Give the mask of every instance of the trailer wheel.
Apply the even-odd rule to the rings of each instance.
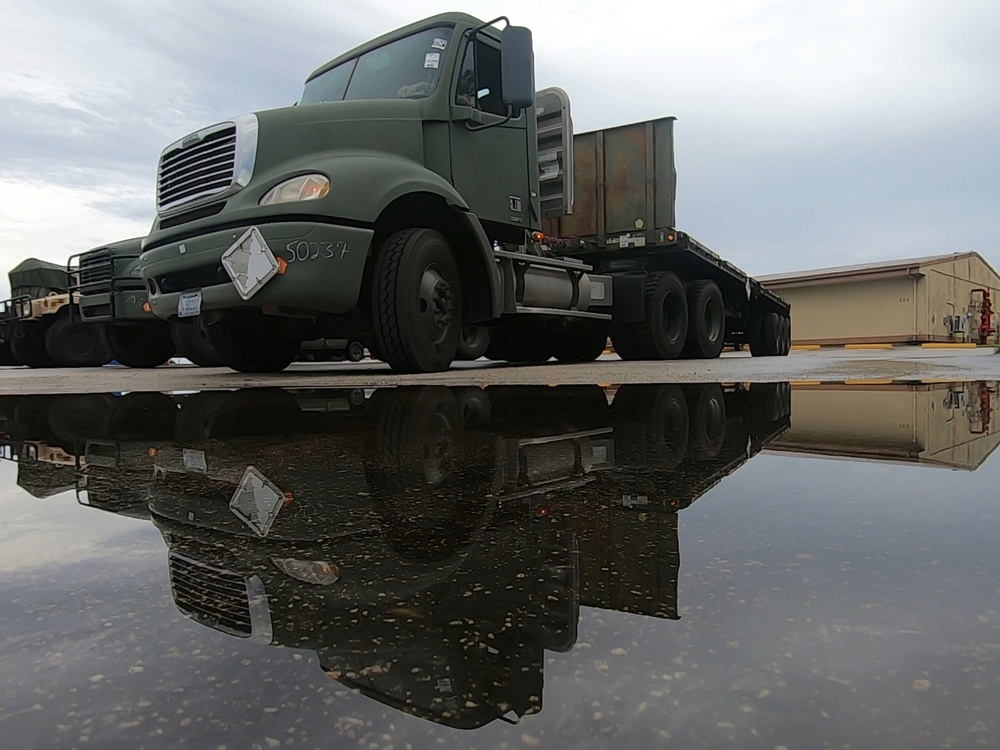
[[[490,330],[486,326],[471,325],[463,327],[458,346],[458,359],[470,361],[478,359],[485,354],[489,346],[491,338]]]
[[[200,318],[191,322],[183,322],[179,320],[171,321],[170,326],[170,335],[177,354],[189,360],[198,367],[218,367],[223,365],[223,360],[210,341],[207,330]]]
[[[554,337],[551,342],[553,355],[558,360],[564,362],[586,362],[595,360],[602,355],[607,344],[608,334],[605,326],[598,324],[593,324],[589,321],[570,323],[558,331],[559,335]]]
[[[66,312],[60,313],[49,327],[45,335],[45,348],[52,360],[60,366],[73,367],[97,367],[110,362],[111,356],[106,337],[106,326],[102,323],[85,323],[80,320],[73,320],[67,308]]]
[[[707,384],[688,390],[688,404],[689,414],[692,414],[691,437],[693,442],[704,456],[710,458],[716,457],[722,449],[726,434],[726,408],[725,397],[722,387],[718,384]]]
[[[617,465],[619,448],[621,449],[621,465],[651,469],[673,469],[680,465],[686,455],[689,437],[689,413],[685,396],[678,385],[651,385],[627,384],[619,387],[611,406],[614,428]]]
[[[209,341],[226,366],[238,371],[248,373],[280,372],[295,360],[301,347],[301,339],[297,335],[291,320],[265,315],[256,310],[235,310],[224,313],[218,321],[206,326]]]
[[[459,275],[453,255],[445,238],[436,230],[420,228],[400,231],[389,237],[382,245],[374,268],[373,312],[378,348],[391,368],[398,372],[433,372],[446,370],[455,358],[462,328],[462,301]]]
[[[786,356],[790,353],[791,341],[791,321],[789,316],[781,316],[781,329],[782,333],[781,340],[781,349],[778,356]]]
[[[751,319],[750,343],[751,355],[756,356],[778,356],[781,352],[781,319],[776,312],[768,312]]]
[[[678,277],[670,271],[648,276],[645,290],[646,318],[635,326],[636,343],[645,359],[665,360],[676,359],[681,353],[687,337],[688,323],[688,306],[684,288]]]
[[[723,349],[725,334],[725,308],[722,292],[713,280],[702,279],[693,283],[687,289],[688,327],[686,341],[681,355],[686,358],[700,358],[713,359],[719,357]]]
[[[165,364],[175,351],[168,324],[160,322],[125,325],[112,325],[107,327],[107,340],[113,358],[120,363],[131,368],[151,368]]]
[[[770,312],[765,316],[763,328],[763,333],[765,345],[767,349],[767,356],[780,356],[782,349],[782,331],[783,329],[781,316],[774,312]]]
[[[45,337],[48,321],[43,322],[24,324],[23,336],[11,338],[11,352],[18,363],[33,368],[47,368],[56,366],[55,362],[48,353],[45,344]]]

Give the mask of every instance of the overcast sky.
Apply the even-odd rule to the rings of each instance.
[[[380,33],[433,13],[459,9],[487,19],[503,14],[534,31],[537,85],[559,85],[570,93],[577,132],[667,115],[677,116],[678,226],[749,272],[759,274],[975,249],[1000,269],[1000,4],[993,0],[845,0],[834,3],[785,0],[710,0],[682,3],[485,1],[293,0],[100,0],[0,0],[5,31],[0,53],[0,264],[5,271],[28,256],[63,262],[69,255],[111,241],[145,234],[153,218],[157,156],[165,145],[193,130],[238,114],[292,104],[307,73],[339,53]]]

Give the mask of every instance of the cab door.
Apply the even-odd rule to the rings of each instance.
[[[528,171],[532,153],[528,146],[527,112],[501,125],[508,111],[502,100],[500,50],[499,45],[479,35],[474,38],[466,36],[460,41],[464,45],[452,100],[451,137],[452,183],[481,220],[528,228],[537,221],[530,218],[531,202]]]

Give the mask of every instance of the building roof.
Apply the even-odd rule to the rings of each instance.
[[[906,275],[918,273],[921,267],[973,257],[979,258],[996,276],[995,271],[983,257],[974,251],[926,256],[856,265],[831,267],[755,277],[765,286],[771,286],[849,277]]]

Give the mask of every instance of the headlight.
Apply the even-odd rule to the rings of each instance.
[[[313,200],[323,198],[328,194],[330,185],[329,179],[321,174],[310,174],[299,176],[285,181],[272,188],[258,201],[261,206],[300,201]]]
[[[272,557],[271,561],[280,571],[289,576],[303,582],[316,585],[331,585],[339,580],[339,569],[335,564],[331,564],[324,561],[300,560],[289,558],[276,558]]]

